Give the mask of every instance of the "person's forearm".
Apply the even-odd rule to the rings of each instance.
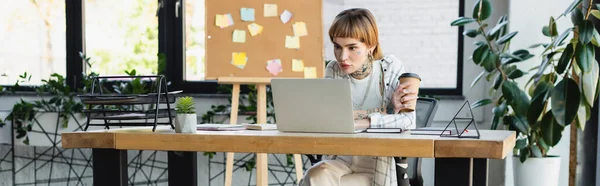
[[[368,119],[362,119],[360,120],[355,120],[355,129],[365,129],[370,128],[370,120]]]

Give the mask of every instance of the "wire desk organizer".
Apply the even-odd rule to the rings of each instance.
[[[479,139],[480,137],[480,133],[477,127],[477,124],[474,117],[471,106],[470,105],[468,100],[466,100],[457,112],[451,121],[449,122],[440,135],[442,137],[449,137],[466,138],[470,138]],[[466,105],[467,105],[469,109],[470,117],[457,117],[458,115],[462,110],[465,106]],[[465,128],[460,131],[460,133],[456,122],[456,120],[464,120],[468,121],[468,123]],[[473,124],[474,128],[475,126],[476,135],[464,135],[465,132],[468,132],[467,128]],[[456,130],[456,134],[455,134],[449,133],[451,134],[445,133],[445,132],[451,124],[454,124],[454,129]]]
[[[173,122],[176,115],[176,110],[170,105],[175,102],[175,94],[182,91],[168,92],[166,78],[161,75],[148,75],[146,76],[98,76],[93,78],[92,87],[89,94],[77,95],[86,106],[83,112],[87,115],[87,121],[84,130],[86,132],[89,126],[103,126],[107,129],[110,129],[110,126],[153,126],[153,133],[156,129],[157,125],[169,125],[174,128]],[[102,83],[111,79],[115,80],[132,79],[140,79],[138,80],[146,79],[150,80],[151,90],[155,84],[154,91],[146,94],[131,94],[109,93],[104,93]],[[100,123],[92,123],[93,120],[104,121]],[[168,121],[158,122],[160,118]],[[141,106],[142,109],[136,109],[136,106]],[[161,109],[161,104],[167,107]]]

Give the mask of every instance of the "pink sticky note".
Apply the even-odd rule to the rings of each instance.
[[[279,73],[283,71],[281,64],[281,61],[278,59],[273,59],[275,60],[270,60],[267,62],[267,66],[266,68],[273,76],[277,76]]]

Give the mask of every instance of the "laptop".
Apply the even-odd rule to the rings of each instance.
[[[300,79],[282,78],[280,79],[271,79],[271,85],[274,108],[276,112],[275,117],[278,130],[284,132],[302,132],[325,133],[355,133],[365,131],[363,130],[355,130],[354,125],[352,100],[350,80],[341,79]]]

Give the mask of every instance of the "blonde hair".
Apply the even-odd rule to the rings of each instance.
[[[372,54],[373,59],[378,60],[384,57],[383,56],[379,42],[378,37],[378,29],[374,17],[369,10],[361,8],[351,8],[353,9],[348,9],[341,12],[336,16],[329,30],[329,35],[331,42],[336,37],[353,38],[358,40],[366,44],[368,48],[374,47]]]

